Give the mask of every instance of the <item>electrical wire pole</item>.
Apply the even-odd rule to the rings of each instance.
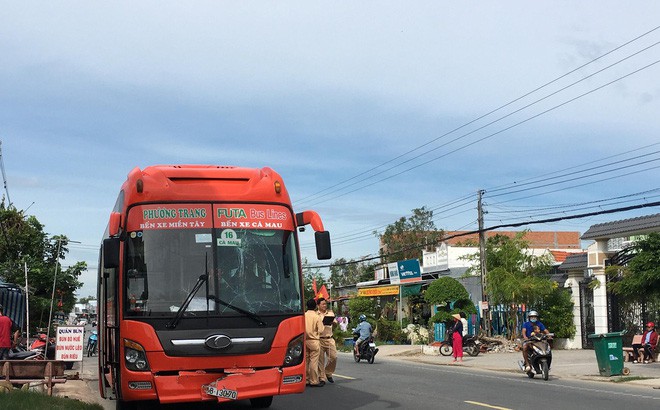
[[[2,142],[0,139],[0,169],[2,173],[3,181],[3,183],[7,198],[7,209],[11,206],[11,202],[8,189],[6,176],[3,159],[2,158]]]
[[[487,336],[491,336],[491,330],[489,314],[490,307],[488,303],[488,299],[486,291],[487,270],[486,259],[486,242],[484,226],[484,215],[482,203],[482,197],[485,190],[478,190],[478,219],[479,239],[480,261],[481,286],[482,294],[482,303],[483,301],[482,307],[486,306],[487,308],[482,310],[483,314],[483,318],[482,322],[484,330]]]

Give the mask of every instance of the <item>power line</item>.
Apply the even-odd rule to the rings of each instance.
[[[648,168],[623,174],[617,175],[611,177],[599,179],[597,180],[558,189],[544,192],[504,201],[497,202],[493,204],[501,204],[539,196],[546,195],[552,193],[564,191],[571,188],[575,188],[600,182],[603,182],[636,174],[660,168],[660,166],[656,166]]]
[[[606,199],[596,200],[570,204],[564,204],[553,206],[522,209],[510,209],[499,211],[495,211],[489,210],[488,214],[500,214],[525,213],[539,211],[544,211],[554,209],[558,209],[573,208],[586,205],[607,202],[620,199],[643,195],[660,191],[660,188],[657,188],[649,190],[643,191],[631,194],[623,195]],[[521,206],[509,205],[508,207],[504,207],[490,204],[489,206],[502,209],[515,207],[519,207]]]
[[[504,193],[497,194],[493,195],[489,195],[489,198],[493,198],[523,192],[525,192],[542,188],[556,185],[600,175],[604,173],[609,173],[643,165],[654,162],[660,161],[660,158],[655,158],[655,159],[643,161],[641,162],[626,166],[619,167],[607,170],[601,170],[598,172],[592,173],[585,176],[569,178],[564,180],[540,185],[529,188],[524,188]],[[575,173],[567,174],[556,177],[551,178],[546,180],[567,176],[574,175]],[[651,170],[658,167],[652,167]],[[589,170],[587,170],[580,172],[585,172]]]
[[[531,182],[527,182],[506,188],[500,188],[488,190],[489,193],[512,189],[547,181],[578,174],[603,168],[613,165],[616,165],[654,155],[660,153],[660,150],[657,151],[622,160],[609,163],[594,167],[587,168],[582,170],[558,175],[551,177],[541,179]],[[524,191],[524,189],[512,191],[506,193],[488,196],[493,197]],[[659,160],[660,158],[632,164],[631,166],[635,166]],[[625,168],[627,167],[622,167],[604,171],[605,172],[610,172]],[[548,185],[542,185],[534,188],[542,187]],[[591,174],[586,176],[586,177],[595,175],[596,174]],[[572,180],[570,179],[566,181]]]
[[[309,196],[305,197],[298,201],[304,203],[315,197],[321,198],[333,194],[334,192],[318,195],[341,185],[354,180],[362,176],[378,169],[389,163],[397,160],[453,133],[493,113],[502,109],[567,76],[592,63],[637,40],[657,30],[660,26],[658,26],[600,56],[561,76],[487,113],[432,140],[402,154],[387,162],[381,164],[368,170]],[[645,51],[659,44],[660,42],[656,42],[610,65],[564,87],[523,107],[497,119],[485,125],[431,150],[425,152],[382,171],[380,173],[389,171],[420,157],[428,154],[453,142],[493,124],[556,94],[612,67]],[[344,189],[370,179],[372,179],[377,175],[373,175],[339,189]],[[404,172],[417,168],[413,167],[393,176],[397,176]],[[365,188],[374,184],[369,184],[358,189]],[[346,194],[356,192],[353,189]],[[376,182],[377,183],[386,180],[383,179]]]
[[[516,181],[502,185],[491,188],[486,189],[487,192],[494,192],[501,189],[511,186],[518,186],[522,183],[539,178],[550,176],[565,171],[571,170],[585,166],[608,160],[614,158],[626,155],[634,152],[647,149],[660,144],[660,142],[655,143],[640,147],[627,151],[619,153],[595,160],[590,161],[582,164],[556,171],[524,179],[520,181]]]
[[[622,156],[638,151],[647,149],[660,143],[655,143],[621,153],[595,160],[579,165],[522,180],[521,182],[537,180],[533,184],[558,177],[548,178],[543,178],[550,176],[555,175],[565,170],[570,170],[605,161],[614,158]],[[338,244],[342,244],[351,243],[372,238],[373,231],[387,227],[389,225],[382,225],[368,230],[363,229],[351,231],[349,234],[333,238],[333,243]],[[564,205],[560,208],[573,208],[591,203],[606,202],[630,196],[640,195],[646,193],[655,191],[651,190],[625,196],[570,205]],[[434,211],[453,205],[461,201],[466,200],[471,203],[472,201],[472,194],[470,194],[444,204],[430,209]],[[532,182],[521,184],[514,182],[487,189],[488,193],[501,190],[505,187],[512,188],[532,184]],[[619,164],[634,159],[638,159],[652,154],[645,154],[636,156],[632,158],[612,162],[599,166],[603,167],[615,164]],[[577,174],[589,170],[598,169],[598,167],[593,167],[579,171],[562,175],[563,176]],[[447,218],[454,215],[447,216],[443,213],[434,213],[434,220],[438,219],[439,216]],[[313,244],[303,246],[303,249],[308,249],[315,248]],[[538,210],[553,209],[558,207],[546,207]],[[487,205],[497,207],[498,203],[490,203]],[[354,240],[345,240],[338,243],[337,240],[347,239],[354,238]],[[454,210],[458,207],[466,204],[463,203],[451,209]],[[489,211],[490,214],[494,214],[499,213],[496,211]],[[653,154],[660,152],[656,150]],[[524,212],[533,212],[530,210]]]
[[[538,213],[532,214],[526,216],[530,219],[540,217],[540,216],[555,215],[559,213],[564,213],[567,211],[557,211],[553,212]],[[571,209],[571,211],[575,211],[588,209],[599,208],[603,207],[600,205],[594,205],[592,206],[576,207]],[[627,201],[615,201],[608,204],[609,206],[613,205],[617,205],[629,203],[634,202],[627,199]],[[648,197],[644,197],[643,200],[646,200],[660,197],[660,195],[655,195]],[[500,221],[513,220],[516,218],[503,218],[505,219],[500,219]]]
[[[335,196],[331,199],[336,199],[385,181],[438,160],[459,151],[488,139],[519,126],[548,113],[602,89],[614,83],[629,77],[660,63],[660,59],[653,62],[622,76],[608,82],[602,85],[554,106],[534,115],[488,135],[456,148],[439,156],[423,162],[399,172],[376,181],[359,187],[350,191]],[[430,151],[432,151],[464,137],[472,133],[472,131],[459,137]],[[329,201],[328,200],[317,202],[322,203]]]
[[[418,244],[401,249],[396,251],[370,258],[364,258],[339,264],[315,265],[308,265],[303,267],[315,269],[320,268],[328,268],[334,266],[343,266],[360,263],[368,261],[395,255],[411,250],[420,249],[433,245],[437,245],[440,243],[453,238],[472,235],[503,228],[512,228],[536,224],[541,224],[588,217],[592,216],[622,212],[650,207],[660,206],[660,201],[650,203],[630,206],[573,215],[564,216],[533,221],[528,221],[490,226],[480,230],[479,229],[446,236],[435,242],[429,243]]]

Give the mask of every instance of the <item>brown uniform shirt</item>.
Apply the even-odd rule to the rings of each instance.
[[[305,311],[305,332],[307,340],[319,340],[320,336],[324,329],[323,323],[321,318],[316,311],[310,310]]]
[[[324,325],[324,328],[320,336],[323,337],[332,337],[333,333],[332,325]],[[328,309],[325,313],[318,312],[318,314],[321,320],[325,317],[330,316],[334,318],[335,316],[334,312]]]

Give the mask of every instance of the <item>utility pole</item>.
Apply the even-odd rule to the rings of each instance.
[[[7,181],[4,167],[4,163],[2,157],[2,142],[0,139],[0,169],[2,173],[4,188],[6,192],[7,200],[7,210],[11,206],[11,202],[7,185]]]
[[[488,308],[482,310],[483,314],[483,318],[482,322],[484,326],[484,330],[487,336],[491,336],[491,328],[489,314],[490,307],[488,304],[488,298],[486,292],[487,269],[486,260],[486,241],[484,227],[484,215],[482,203],[482,197],[485,192],[484,190],[478,190],[478,219],[479,239],[480,261],[481,288],[482,292],[482,300]]]

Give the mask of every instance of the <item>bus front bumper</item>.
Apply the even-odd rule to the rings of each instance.
[[[216,400],[222,402],[285,394],[302,393],[305,387],[305,367],[304,364],[286,368],[274,368],[259,370],[247,368],[235,369],[227,369],[224,373],[190,372],[181,372],[177,375],[166,376],[156,375],[154,379],[158,400],[164,404],[185,402],[208,401]]]

